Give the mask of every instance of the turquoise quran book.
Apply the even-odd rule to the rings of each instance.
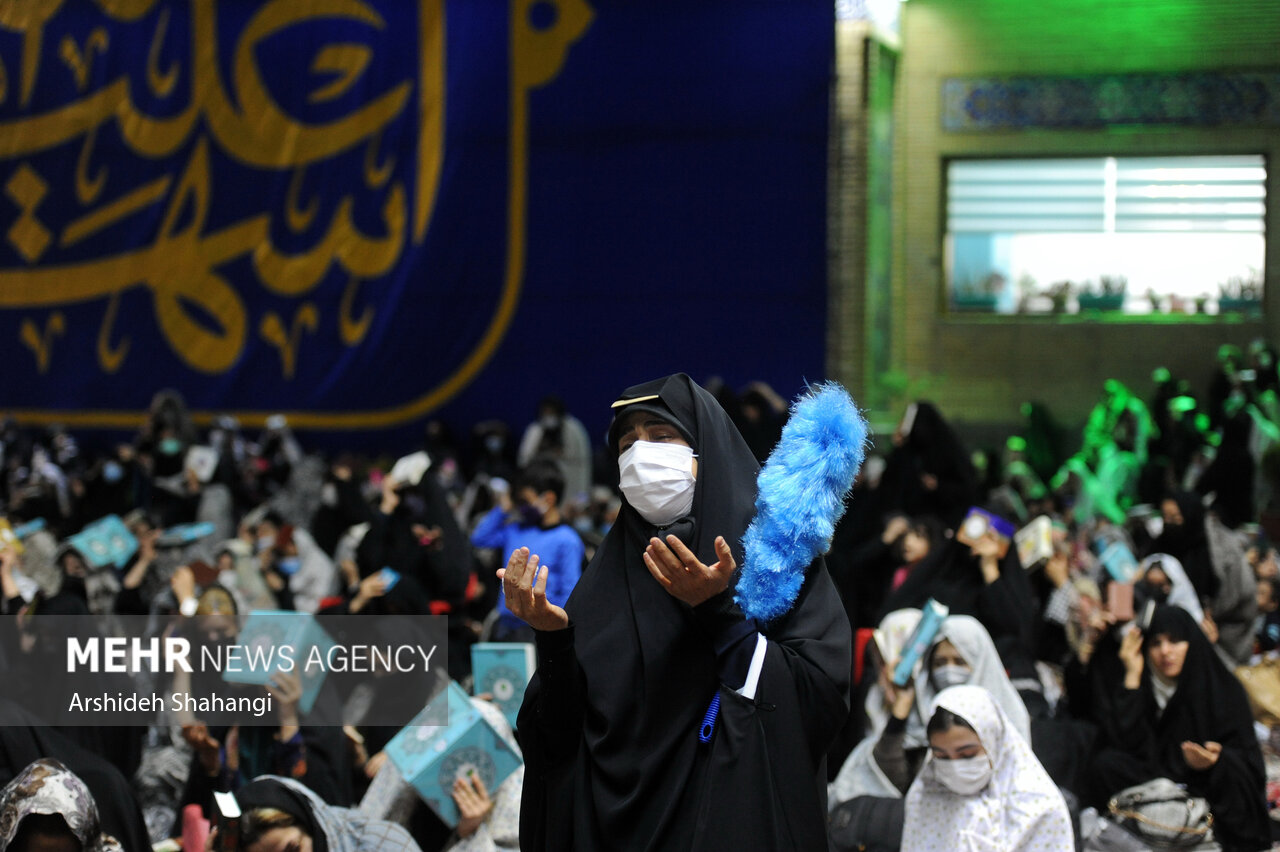
[[[253,610],[239,632],[237,643],[242,649],[233,665],[223,661],[223,680],[234,683],[265,684],[277,671],[291,672],[299,676],[302,688],[299,709],[305,714],[313,708],[325,678],[327,665],[306,665],[314,653],[326,659],[329,651],[336,644],[311,614],[281,610]]]
[[[461,817],[451,794],[455,780],[478,776],[491,796],[506,778],[521,765],[522,759],[472,705],[469,697],[455,682],[451,682],[410,725],[402,729],[386,746],[388,757],[431,809],[449,826],[456,826]],[[442,723],[446,706],[448,724],[421,724],[427,721]]]
[[[526,688],[536,669],[536,650],[532,643],[476,643],[471,650],[474,686],[473,690],[476,695],[488,694],[505,715],[512,728],[516,728],[516,719],[523,700]]]
[[[86,561],[94,568],[109,566],[122,569],[137,551],[138,547],[137,540],[121,519],[115,515],[108,515],[82,528],[81,532],[67,538],[67,545],[81,554]]]

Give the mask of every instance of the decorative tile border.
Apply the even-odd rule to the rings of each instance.
[[[1136,74],[1066,77],[947,78],[942,83],[942,129],[955,132],[1030,129],[1079,129],[1126,125],[1164,125],[1206,127],[1280,128],[1280,72],[1252,72],[1244,73]]]

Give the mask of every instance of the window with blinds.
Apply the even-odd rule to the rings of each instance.
[[[951,310],[1004,313],[1072,313],[1095,310],[1169,314],[1260,312],[1265,248],[1266,161],[1261,155],[951,161],[947,167],[946,212],[946,261]]]

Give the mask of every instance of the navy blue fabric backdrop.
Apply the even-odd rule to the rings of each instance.
[[[0,348],[6,364],[0,406],[29,422],[65,422],[78,427],[131,428],[159,388],[178,388],[201,420],[228,410],[252,427],[277,410],[324,441],[395,449],[417,437],[427,416],[462,425],[490,416],[527,423],[541,394],[558,392],[594,432],[604,428],[612,395],[628,384],[677,370],[739,384],[763,378],[787,396],[822,374],[826,315],[825,258],[827,116],[834,18],[832,3],[794,0],[594,0],[279,0],[264,3],[103,0],[38,4],[33,15],[0,15]]]

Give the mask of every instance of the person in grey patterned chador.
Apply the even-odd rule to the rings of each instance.
[[[12,852],[24,852],[29,849],[54,850],[78,850],[82,852],[121,852],[122,848],[115,839],[102,833],[97,808],[91,793],[82,780],[56,759],[42,758],[29,765],[0,792],[0,848]]]

